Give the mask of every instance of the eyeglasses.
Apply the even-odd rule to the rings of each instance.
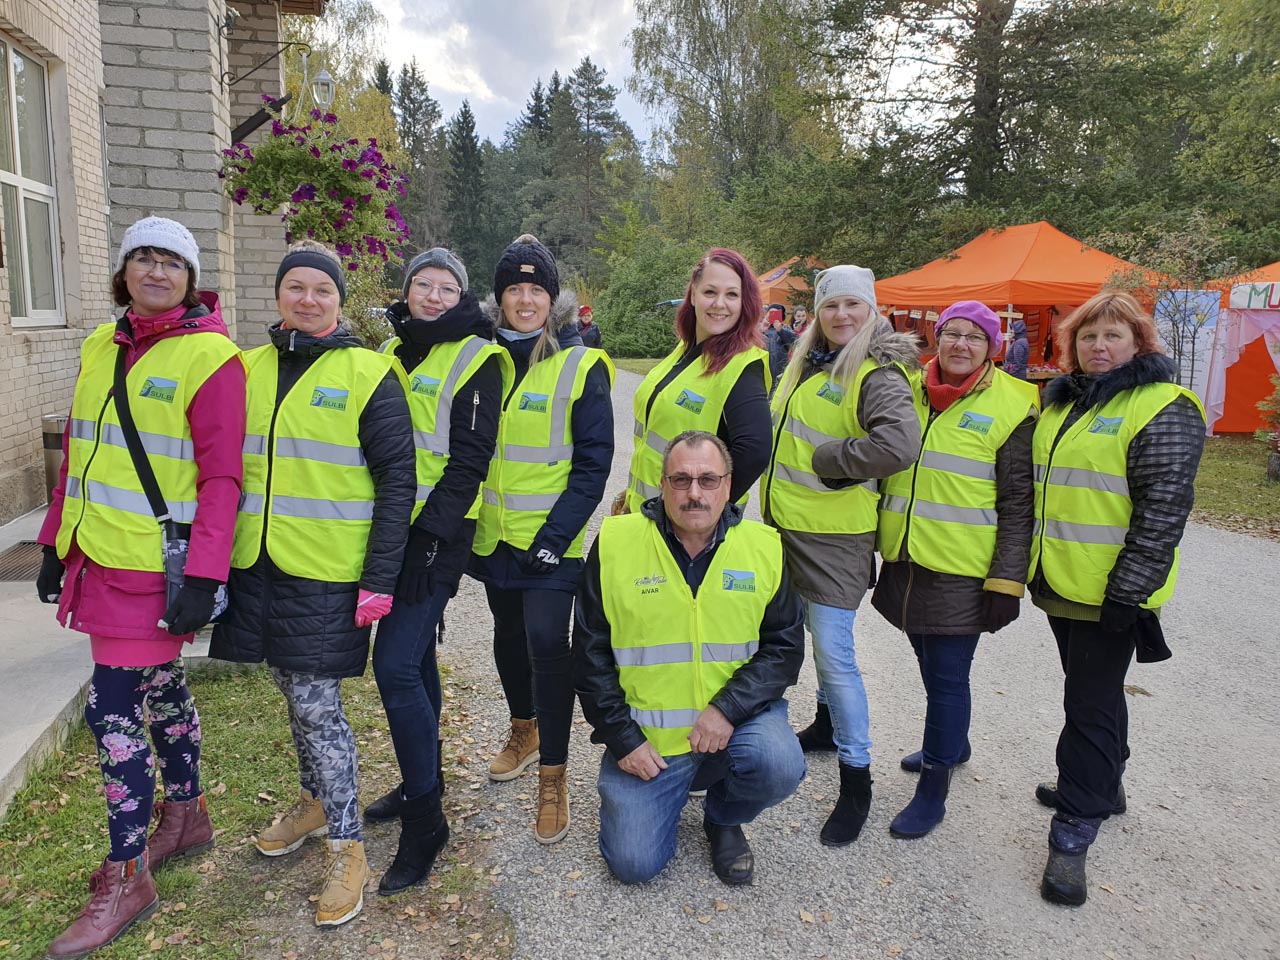
[[[461,288],[457,285],[445,283],[437,284],[425,279],[415,279],[410,286],[415,292],[428,297],[433,291],[438,293],[441,300],[455,300],[461,297]]]
[[[187,263],[180,260],[156,260],[149,256],[145,255],[131,258],[128,262],[135,264],[145,273],[150,273],[158,264],[165,273],[173,274],[185,273],[188,269]]]
[[[719,475],[711,473],[705,473],[695,478],[685,474],[668,475],[663,478],[668,482],[673,489],[682,491],[690,489],[696,478],[698,486],[704,490],[716,490],[729,474]]]
[[[962,340],[973,346],[981,346],[989,342],[988,337],[982,333],[978,333],[962,334],[956,331],[944,330],[939,334],[938,338],[939,342],[945,342],[951,344],[955,344]]]

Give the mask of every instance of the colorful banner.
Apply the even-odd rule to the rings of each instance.
[[[1280,310],[1280,283],[1242,283],[1233,285],[1231,289],[1229,302],[1232,309],[1251,310]]]

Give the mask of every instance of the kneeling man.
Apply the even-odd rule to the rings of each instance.
[[[741,826],[794,793],[806,770],[803,755],[788,722],[784,691],[796,682],[803,657],[803,610],[786,577],[779,534],[763,524],[743,519],[741,507],[728,503],[732,465],[726,445],[713,434],[691,430],[674,438],[664,453],[660,495],[643,504],[641,513],[607,518],[591,551],[577,599],[573,644],[577,690],[595,742],[607,746],[598,779],[601,802],[599,847],[612,872],[624,883],[640,883],[655,877],[675,854],[678,821],[692,787],[707,786],[703,827],[710,842],[713,870],[725,884],[750,884],[755,862]]]

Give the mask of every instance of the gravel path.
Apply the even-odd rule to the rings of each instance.
[[[1089,859],[1090,902],[1078,911],[1048,906],[1037,895],[1050,815],[1032,799],[1033,784],[1054,775],[1054,748],[1061,721],[1061,673],[1045,617],[1027,603],[1021,619],[995,637],[983,636],[973,670],[973,760],[954,777],[946,821],[925,840],[899,842],[888,835],[888,822],[911,796],[915,779],[898,768],[899,756],[918,748],[925,702],[909,645],[864,601],[856,634],[871,705],[875,786],[871,816],[861,839],[842,851],[821,847],[816,835],[838,791],[834,754],[811,755],[809,775],[797,794],[747,827],[758,860],[754,887],[730,889],[715,880],[700,827],[699,800],[685,811],[676,859],[653,883],[626,889],[611,878],[595,846],[598,800],[594,784],[600,753],[579,715],[571,747],[572,830],[564,842],[549,848],[534,843],[531,826],[537,767],[517,781],[496,785],[479,776],[505,735],[507,717],[490,650],[490,620],[481,589],[468,579],[449,611],[449,641],[442,651],[465,695],[453,700],[475,720],[470,770],[480,809],[464,829],[488,835],[497,902],[515,921],[517,958],[841,957],[966,958],[1010,957],[1141,958],[1280,957],[1280,799],[1275,599],[1280,580],[1280,544],[1192,524],[1184,542],[1180,588],[1163,621],[1174,659],[1160,665],[1136,665],[1129,674],[1132,759],[1126,779],[1130,812],[1106,823]],[[622,487],[630,454],[631,397],[641,378],[620,370],[614,394],[618,444],[609,497]],[[791,695],[795,726],[811,717],[815,679],[810,661]]]

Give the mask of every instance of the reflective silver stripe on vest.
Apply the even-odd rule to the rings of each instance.
[[[317,440],[289,437],[277,437],[275,450],[276,456],[308,460],[343,466],[362,467],[366,466],[366,460],[360,447],[333,443]]]
[[[87,502],[101,505],[153,519],[155,515],[145,494],[106,484],[96,480],[89,480],[87,487]],[[178,523],[194,523],[197,505],[195,501],[166,501],[171,518]],[[80,497],[81,491],[78,479],[73,493],[72,477],[68,477],[66,497]]]
[[[64,493],[65,498],[80,499],[80,478],[73,475],[68,475],[66,481]]]
[[[1123,546],[1128,532],[1128,527],[1088,524],[1054,520],[1046,520],[1043,525],[1043,530],[1046,536],[1055,539],[1070,542],[1111,546]],[[1039,535],[1042,528],[1041,522],[1036,520],[1033,535]]]
[[[684,642],[635,647],[619,648],[615,647],[613,651],[615,662],[619,667],[634,667],[681,663],[691,663],[693,659],[693,648],[691,643]]]
[[[418,484],[416,492],[416,499],[420,501],[426,501],[429,497],[435,488],[434,485],[424,484]]]
[[[275,495],[271,502],[271,513],[275,516],[324,520],[367,521],[372,519],[374,508],[373,501],[337,501],[322,499]]]
[[[701,647],[703,661],[723,663],[750,659],[758,649],[758,639],[743,643],[703,643]]]
[[[503,505],[505,509],[523,512],[532,512],[549,511],[554,507],[560,495],[558,492],[549,494],[503,494]]]
[[[262,514],[265,499],[263,494],[244,492],[242,491],[238,507],[238,512],[254,515]]]
[[[649,430],[646,435],[645,440],[647,446],[659,454],[665,456],[668,442],[665,438],[655,431]]]
[[[585,347],[572,347],[557,380],[552,396],[551,421],[548,446],[534,446],[509,444],[504,446],[503,459],[510,462],[537,463],[553,463],[572,459],[573,443],[564,444],[561,439],[564,435],[573,384],[578,370],[587,355]]]
[[[880,509],[888,512],[899,513],[905,513],[909,500],[904,496],[885,494],[880,501]]]
[[[920,518],[979,526],[996,526],[998,521],[997,511],[993,508],[963,507],[951,504],[937,503],[917,498],[914,503],[913,514]]]
[[[644,499],[650,499],[661,495],[661,488],[648,485],[642,481],[633,473],[629,475],[630,484]]]
[[[1129,497],[1129,490],[1126,477],[1075,467],[1055,466],[1050,474],[1049,485],[1067,486],[1092,490]],[[1041,471],[1037,466],[1037,479],[1041,479]]]
[[[468,340],[454,361],[440,387],[439,398],[436,413],[434,434],[423,431],[414,431],[415,446],[437,455],[447,455],[449,451],[451,409],[458,379],[471,361],[486,346],[487,342],[479,338],[474,337]]]
[[[496,507],[500,505],[500,501],[497,492],[491,488],[485,486],[482,490],[482,500],[485,504]]]
[[[83,440],[92,442],[95,436],[95,430],[96,426],[95,421],[85,419],[73,418],[69,421],[67,429],[70,438]]]
[[[844,438],[826,434],[810,427],[794,417],[789,417],[784,426],[784,430],[815,447],[827,442],[837,441]]]
[[[644,424],[638,419],[633,419],[633,437],[643,437],[645,430]]]
[[[694,709],[651,710],[640,710],[633,707],[630,711],[631,718],[641,726],[660,728],[673,728],[690,727],[695,724],[701,711]]]
[[[264,435],[246,433],[242,447],[242,453],[245,455],[252,455],[265,456],[267,451],[267,437]]]
[[[831,488],[826,487],[816,475],[784,463],[776,463],[774,474],[775,478],[782,479],[818,492],[831,492]]]
[[[984,461],[934,450],[927,450],[922,453],[919,460],[920,466],[941,471],[994,482],[996,478],[996,471],[994,463]]]
[[[448,437],[447,432],[443,438],[438,435],[425,431],[414,430],[413,435],[415,447],[420,450],[426,451],[438,456],[442,456],[448,454]]]

